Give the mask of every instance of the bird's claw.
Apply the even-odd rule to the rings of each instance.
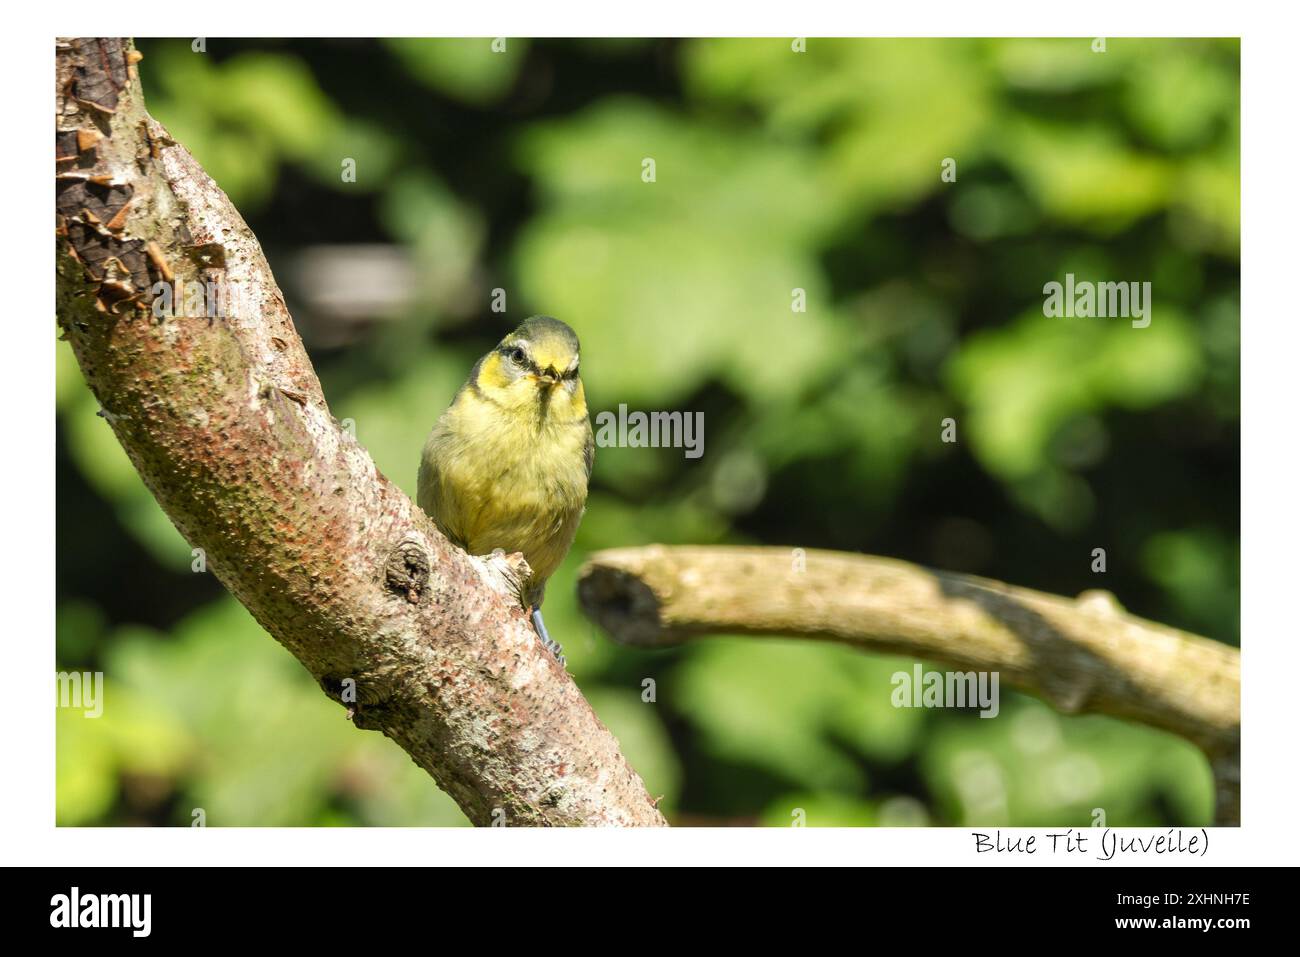
[[[544,647],[551,652],[563,669],[567,667],[566,658],[560,645],[552,639],[548,637],[541,639]]]
[[[562,668],[566,668],[566,659],[560,645],[550,637],[543,621],[539,607],[534,607],[531,612],[532,621],[536,632],[542,644],[556,659]]]

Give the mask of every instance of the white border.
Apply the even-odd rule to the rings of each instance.
[[[8,520],[0,564],[5,599],[6,694],[0,723],[6,772],[0,790],[0,841],[7,864],[135,864],[216,865],[295,863],[338,866],[341,845],[311,829],[55,829],[53,711],[48,700],[54,601],[53,338],[51,244],[31,241],[50,225],[49,203],[48,182],[51,39],[62,32],[190,36],[199,27],[209,35],[611,35],[1140,36],[1239,35],[1243,37],[1243,605],[1244,665],[1243,828],[1212,831],[1208,864],[1293,863],[1298,847],[1293,804],[1300,796],[1295,734],[1300,649],[1294,612],[1297,460],[1293,407],[1300,351],[1296,323],[1297,182],[1291,164],[1297,156],[1295,32],[1281,4],[1088,2],[1071,11],[1032,2],[974,4],[943,0],[912,6],[884,5],[845,11],[843,1],[747,5],[743,13],[675,0],[623,7],[516,3],[420,11],[407,2],[370,1],[361,12],[227,0],[197,17],[172,5],[18,4],[7,12],[12,37],[0,66],[8,89],[3,181],[8,187],[4,240],[9,286],[6,332],[19,340],[7,350],[3,392],[8,438],[3,479]],[[344,839],[347,865],[443,863],[762,864],[1066,864],[1061,854],[1001,859],[973,854],[967,829],[680,829],[669,832],[351,829]]]

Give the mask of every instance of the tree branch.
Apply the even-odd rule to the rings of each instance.
[[[1239,811],[1240,654],[1235,648],[1125,614],[1106,592],[1090,592],[1071,600],[987,580],[924,569],[904,562],[844,553],[780,548],[653,546],[602,551],[591,557],[580,573],[578,589],[582,609],[621,644],[659,648],[711,633],[800,636],[846,643],[864,651],[913,656],[967,670],[998,672],[1002,681],[1038,695],[1064,713],[1096,712],[1145,723],[1183,736],[1207,751],[1216,777],[1219,823],[1237,823]]]
[[[540,645],[513,590],[523,559],[476,560],[453,546],[331,418],[321,388],[257,241],[232,205],[186,150],[145,112],[131,43],[115,39],[73,39],[56,43],[56,177],[58,322],[110,424],[147,486],[188,541],[205,550],[208,565],[265,629],[295,655],[360,728],[383,730],[439,783],[475,823],[663,825],[663,818],[572,680]],[[157,317],[151,307],[165,282],[221,292],[227,314],[205,302],[196,317]]]

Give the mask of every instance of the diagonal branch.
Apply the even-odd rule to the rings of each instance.
[[[1209,756],[1217,780],[1219,823],[1236,823],[1239,811],[1240,654],[1235,648],[1125,614],[1105,592],[1092,592],[1074,601],[975,577],[933,571],[903,562],[846,553],[778,548],[649,546],[596,553],[580,571],[579,598],[585,613],[623,644],[659,648],[711,633],[802,636],[845,643],[869,652],[910,655],[968,670],[998,672],[1004,682],[1038,695],[1065,713],[1095,712],[1140,722],[1179,734],[1200,746]]]
[[[59,324],[111,426],[147,486],[188,541],[206,551],[207,564],[268,632],[294,654],[359,727],[380,730],[393,739],[455,799],[473,823],[663,825],[663,817],[572,680],[540,646],[512,590],[521,559],[476,560],[450,544],[330,415],[321,388],[256,239],[221,190],[145,110],[130,41],[103,38],[59,40],[56,46],[57,311]],[[175,315],[158,317],[162,284],[170,284]],[[210,301],[188,296],[195,290],[216,293]]]

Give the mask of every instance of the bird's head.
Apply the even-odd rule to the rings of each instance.
[[[490,399],[508,408],[520,409],[535,406],[543,418],[559,418],[566,421],[587,414],[584,391],[579,374],[579,339],[568,325],[551,317],[536,316],[526,320],[480,362],[477,380],[478,386]]]

